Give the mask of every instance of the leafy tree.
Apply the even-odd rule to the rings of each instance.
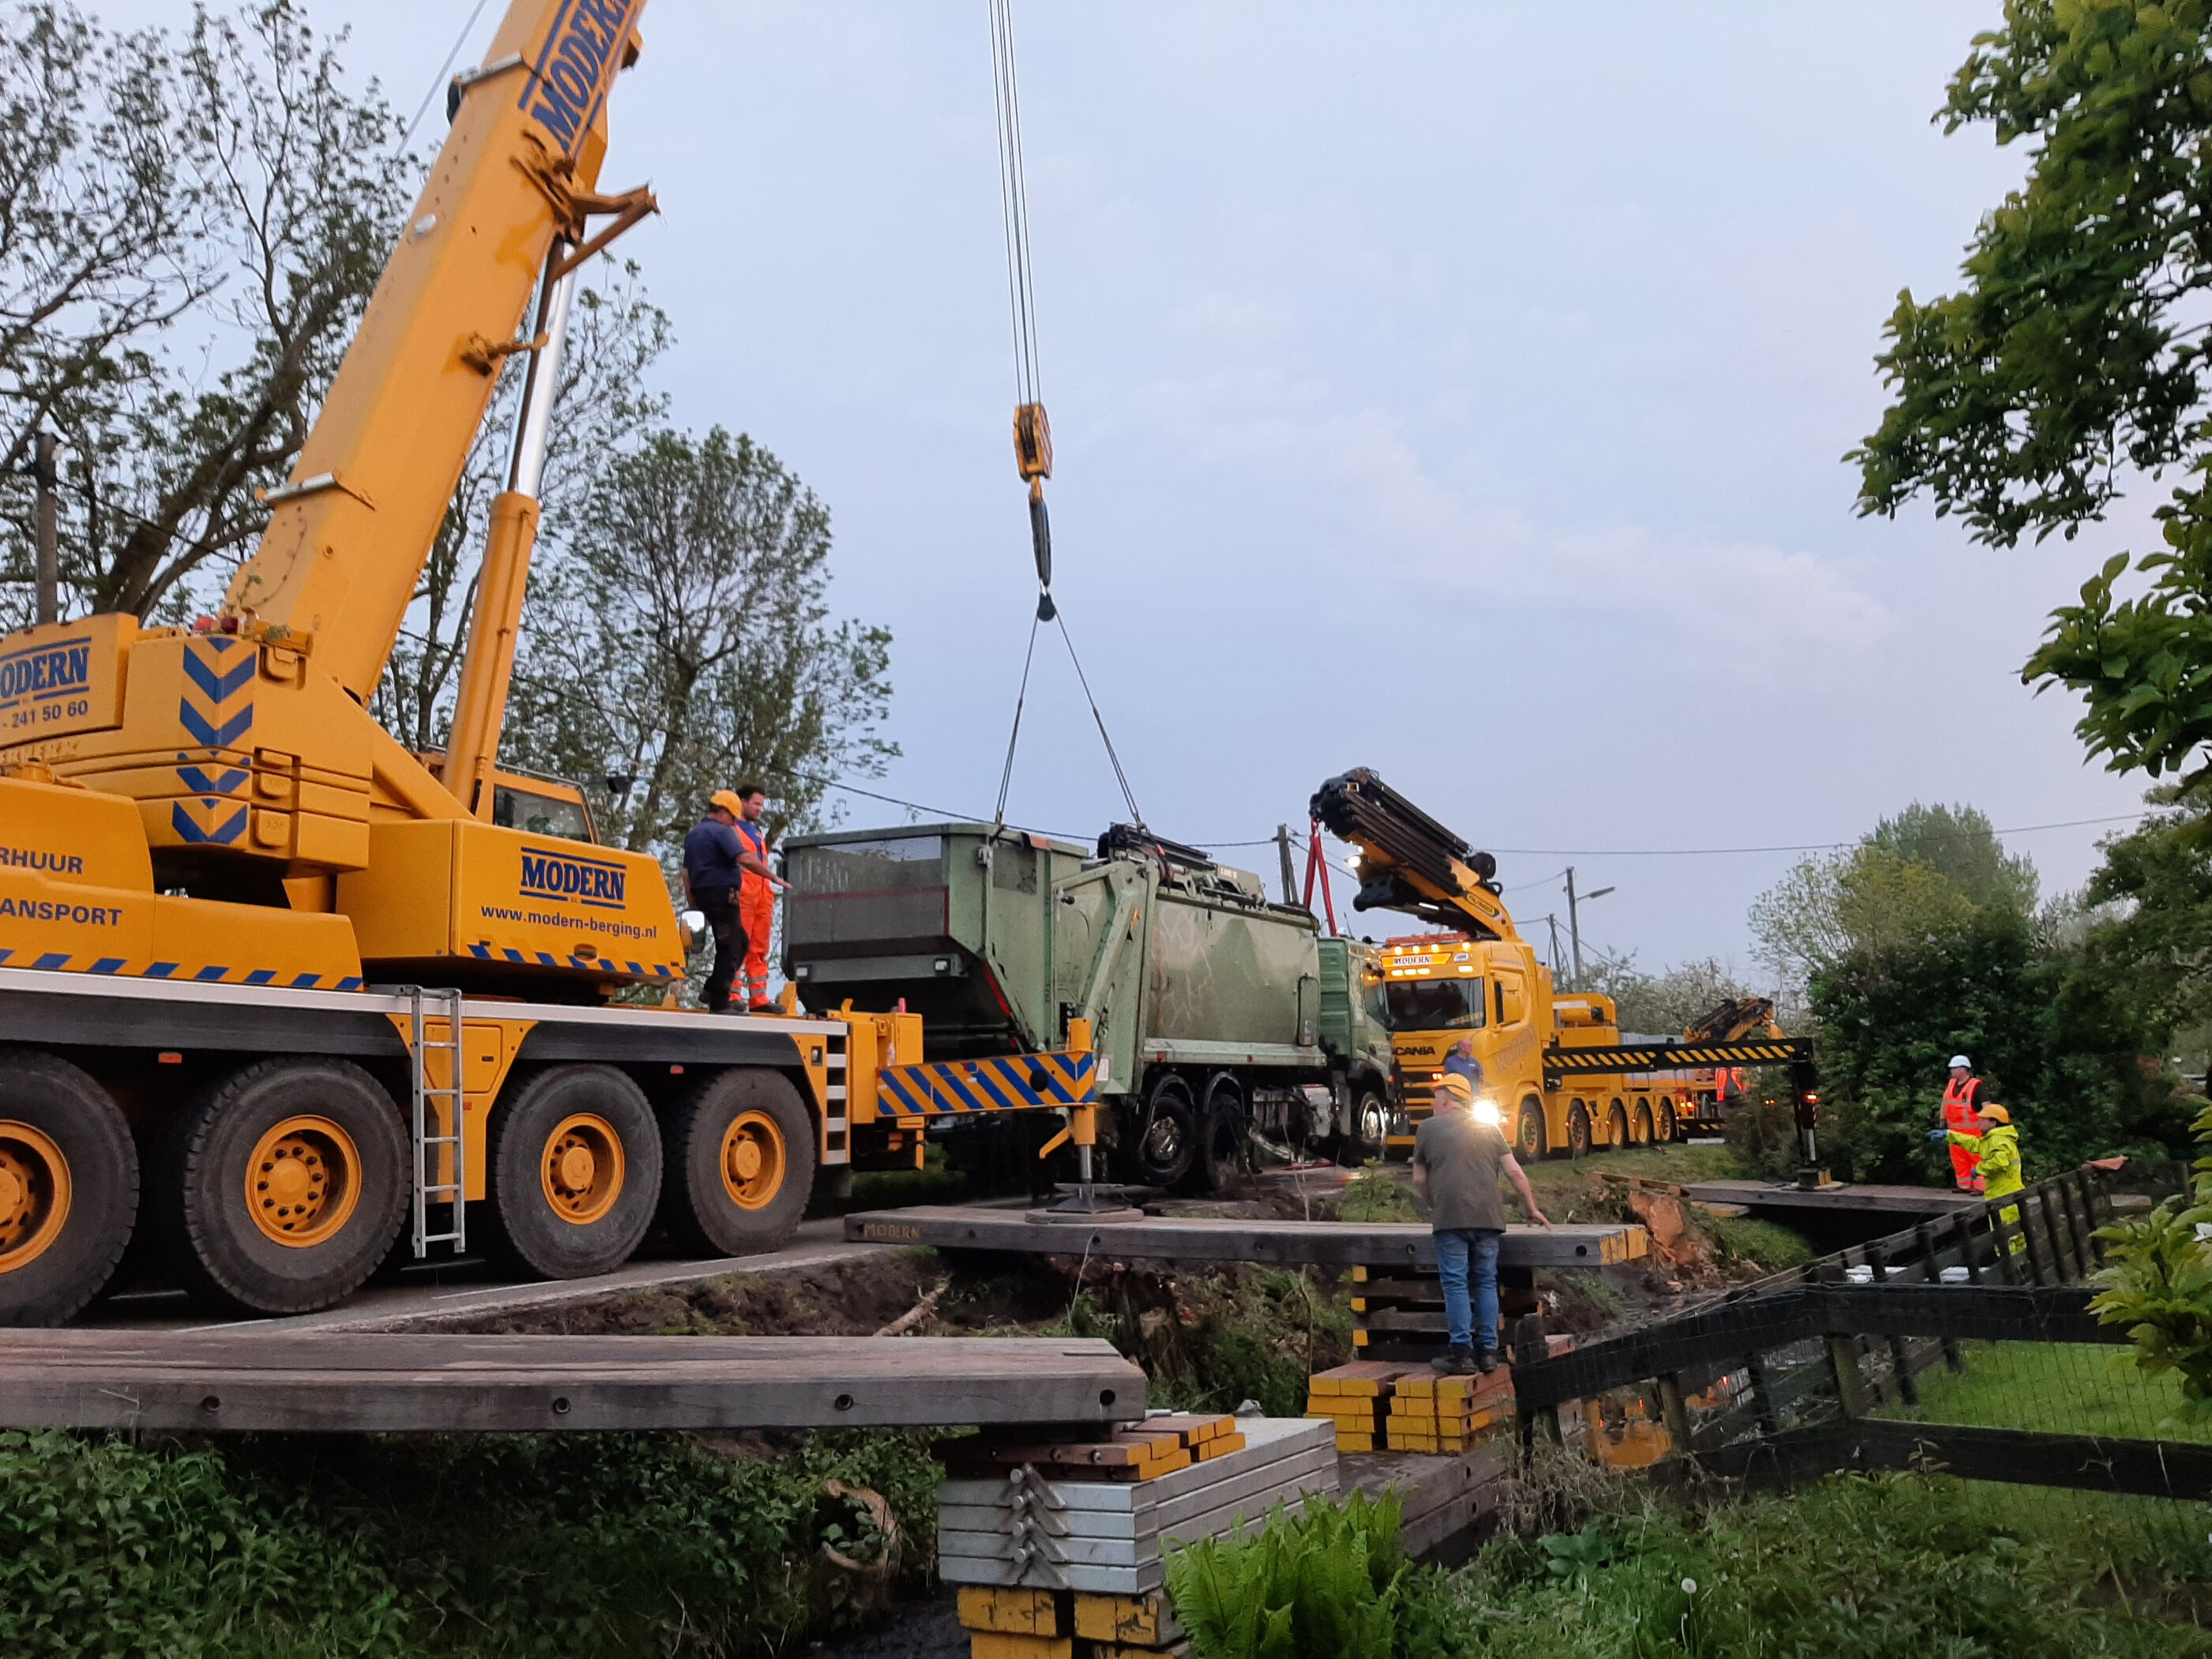
[[[69,607],[175,619],[209,606],[267,523],[257,494],[286,477],[392,246],[415,164],[397,151],[398,123],[374,87],[349,88],[331,42],[318,40],[294,0],[264,0],[226,17],[197,7],[180,41],[156,31],[112,39],[63,0],[18,6],[0,74],[0,204],[22,212],[0,229],[0,429],[13,463],[43,425],[58,433],[63,453],[63,572]],[[26,580],[32,556],[30,489],[12,477],[0,482],[5,577]],[[28,593],[11,586],[0,623],[26,619]]]
[[[2113,557],[2061,609],[2024,672],[2032,684],[2066,685],[2086,700],[2079,735],[2114,768],[2201,783],[2212,730],[2212,388],[2207,388],[2206,295],[2212,289],[2212,164],[2204,134],[2212,118],[2212,8],[2203,0],[2007,0],[2002,28],[1978,37],[1938,115],[1948,131],[1982,123],[2003,143],[2027,141],[2027,178],[1980,222],[1968,248],[1960,291],[1928,302],[1901,294],[1877,362],[1894,397],[1878,429],[1850,457],[1861,466],[1861,512],[1890,514],[1923,493],[1986,543],[2005,547],[2100,520],[2134,477],[2180,475],[2160,509],[2164,548]],[[2122,590],[2131,563],[2148,584],[2131,594]]]
[[[1732,969],[1713,957],[1679,964],[1655,974],[1643,973],[1631,963],[1603,958],[1586,977],[1589,989],[1613,997],[1621,1030],[1655,1035],[1679,1034],[1692,1022],[1705,1016],[1726,1000],[1759,994],[1738,979]]]
[[[669,854],[716,789],[756,776],[771,788],[773,829],[808,822],[835,775],[877,773],[897,750],[874,734],[888,708],[888,629],[830,617],[826,599],[830,536],[828,508],[768,451],[717,426],[702,439],[662,428],[612,461],[579,511],[565,550],[545,566],[542,595],[526,624],[507,753],[520,763],[588,781],[619,777],[633,787],[605,791],[599,805],[611,839]]]

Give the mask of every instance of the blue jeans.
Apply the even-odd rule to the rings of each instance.
[[[1498,1266],[1502,1231],[1486,1229],[1437,1230],[1434,1234],[1435,1249],[1452,1346],[1494,1352],[1498,1346]]]

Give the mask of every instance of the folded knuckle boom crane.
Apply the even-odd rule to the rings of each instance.
[[[1581,1156],[1595,1147],[1667,1144],[1694,1125],[1718,1125],[1723,1109],[1715,1068],[1789,1065],[1802,1124],[1814,1103],[1811,1043],[1784,1036],[1765,1000],[1733,1000],[1691,1026],[1680,1040],[1623,1042],[1613,999],[1599,994],[1556,992],[1551,971],[1519,933],[1500,896],[1495,858],[1472,847],[1364,768],[1327,781],[1311,801],[1312,818],[1360,853],[1355,908],[1399,910],[1446,931],[1388,940],[1376,958],[1395,1054],[1393,1149],[1410,1146],[1413,1129],[1431,1110],[1435,1082],[1455,1043],[1469,1039],[1501,1123],[1522,1157]]]
[[[411,1224],[413,1254],[471,1239],[524,1272],[564,1278],[605,1271],[628,1257],[655,1220],[702,1255],[773,1249],[799,1222],[817,1170],[920,1163],[921,1117],[890,1102],[899,1060],[921,1060],[919,1019],[902,1014],[723,1018],[612,1000],[625,988],[670,988],[684,975],[687,943],[655,858],[594,843],[581,792],[496,765],[560,353],[578,266],[655,206],[649,192],[599,193],[611,92],[638,53],[642,0],[513,0],[483,64],[453,82],[450,130],[288,483],[269,492],[270,526],[215,617],[184,629],[111,614],[34,627],[0,641],[0,1323],[59,1322],[101,1291],[134,1238],[149,1264],[220,1308],[275,1315],[326,1307],[359,1286]],[[443,755],[410,753],[367,711],[507,356],[528,364],[507,489],[495,501],[449,743]],[[1064,1108],[1088,1145],[1094,1081],[1079,1024],[1066,1047],[993,1097],[985,1109]]]

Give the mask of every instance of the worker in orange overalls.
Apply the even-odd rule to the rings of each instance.
[[[769,839],[760,823],[769,799],[765,788],[757,783],[742,783],[737,791],[741,806],[734,829],[745,849],[759,859],[759,868],[744,866],[739,897],[739,918],[748,942],[738,999],[752,1012],[770,1012],[774,1006],[768,995],[768,954],[774,922],[775,891],[788,885],[771,874],[760,873],[769,869]]]
[[[1948,1080],[1942,1099],[1943,1127],[1955,1137],[1976,1137],[1981,1133],[1978,1109],[1984,1082],[1973,1074],[1970,1058],[1960,1053],[1951,1057]],[[1985,1188],[1978,1151],[1970,1150],[1954,1137],[1948,1146],[1954,1173],[1954,1184],[1961,1190],[1980,1194]]]

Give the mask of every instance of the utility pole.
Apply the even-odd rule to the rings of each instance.
[[[1279,823],[1275,838],[1279,854],[1282,902],[1286,907],[1296,905],[1297,902],[1297,888],[1290,834],[1286,824]]]
[[[58,474],[56,440],[43,429],[36,434],[33,463],[21,470],[35,479],[37,489],[35,515],[36,562],[35,571],[36,621],[42,625],[59,620],[58,531]]]
[[[1562,963],[1559,933],[1556,914],[1547,914],[1546,920],[1549,931],[1551,965],[1555,979],[1559,977]]]
[[[1570,926],[1573,971],[1573,988],[1579,990],[1583,988],[1583,969],[1579,931],[1578,902],[1595,900],[1616,890],[1613,886],[1607,886],[1578,896],[1575,883],[1575,868],[1569,866],[1565,871],[1565,890],[1570,912]]]

